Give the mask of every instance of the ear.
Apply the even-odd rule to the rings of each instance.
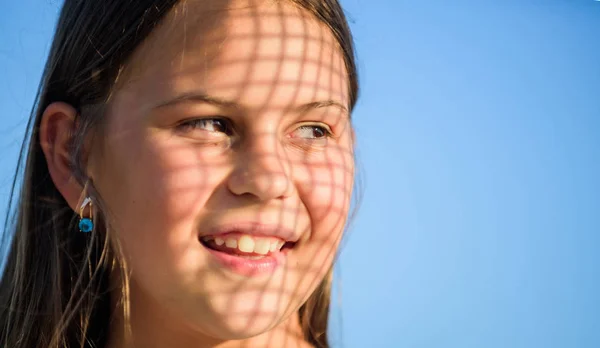
[[[81,197],[83,188],[74,178],[72,166],[73,161],[70,150],[77,111],[71,105],[61,102],[56,102],[49,105],[45,110],[42,116],[39,132],[40,145],[45,156],[50,176],[55,186],[73,210],[78,212],[78,203]]]

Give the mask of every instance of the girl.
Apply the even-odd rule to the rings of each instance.
[[[14,230],[0,286],[0,347],[328,347],[327,326],[332,264],[347,220],[354,179],[353,135],[349,117],[357,99],[357,78],[350,32],[337,0],[111,0],[95,1],[65,0],[23,149],[24,167],[17,207],[7,227]]]

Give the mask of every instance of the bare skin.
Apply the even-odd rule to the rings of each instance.
[[[354,170],[352,133],[348,111],[348,81],[342,54],[329,28],[304,10],[286,2],[214,1],[188,1],[177,7],[134,54],[120,79],[110,101],[103,135],[90,148],[88,174],[110,211],[106,213],[130,271],[131,340],[127,339],[118,309],[111,327],[109,347],[305,347],[297,312],[325,275],[334,260],[349,209]],[[219,264],[200,240],[212,227],[239,221],[276,225],[288,230],[296,243],[276,270],[260,276],[243,276]],[[83,190],[73,179],[68,164],[68,130],[74,128],[75,110],[65,103],[53,103],[44,113],[40,134],[53,182],[75,211]],[[113,284],[121,284],[115,274]]]

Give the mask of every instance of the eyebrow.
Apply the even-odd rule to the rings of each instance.
[[[208,104],[228,109],[242,109],[242,107],[236,102],[209,95],[204,93],[198,93],[195,92],[191,93],[184,93],[166,101],[160,103],[153,108],[155,109],[162,108],[182,103],[191,102],[195,102]],[[341,103],[330,99],[331,100],[326,100],[310,102],[296,107],[291,108],[292,111],[300,113],[306,113],[316,109],[330,107],[334,107],[338,108],[348,115],[350,110]]]
[[[217,97],[202,93],[184,93],[166,101],[160,103],[153,108],[161,108],[187,102],[195,102],[204,103],[225,108],[232,109],[238,109],[241,107],[236,102],[230,101]]]
[[[323,101],[317,101],[304,104],[298,107],[294,108],[296,112],[297,111],[301,113],[305,113],[316,109],[328,107],[334,107],[338,108],[346,114],[349,114],[348,108],[342,104],[336,101],[332,100],[325,100]]]

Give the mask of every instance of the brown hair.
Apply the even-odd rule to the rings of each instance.
[[[2,249],[8,252],[0,285],[0,347],[48,347],[103,346],[110,318],[110,308],[108,275],[115,270],[116,259],[111,253],[108,233],[94,232],[106,228],[99,215],[96,230],[89,235],[76,232],[75,222],[78,217],[69,207],[50,179],[47,163],[41,148],[38,133],[42,114],[51,103],[61,101],[71,105],[78,111],[77,126],[72,135],[72,167],[75,177],[101,207],[101,201],[89,183],[84,171],[83,140],[97,131],[103,117],[103,107],[107,102],[121,70],[133,52],[176,4],[179,0],[148,0],[130,1],[114,0],[92,1],[65,0],[61,11],[51,49],[28,124],[10,197]],[[352,39],[344,14],[337,0],[288,0],[308,11],[330,27],[343,52],[349,77],[350,109],[354,107],[357,98],[358,84]],[[317,347],[328,347],[327,330],[331,281],[331,270],[298,312],[306,340]]]

